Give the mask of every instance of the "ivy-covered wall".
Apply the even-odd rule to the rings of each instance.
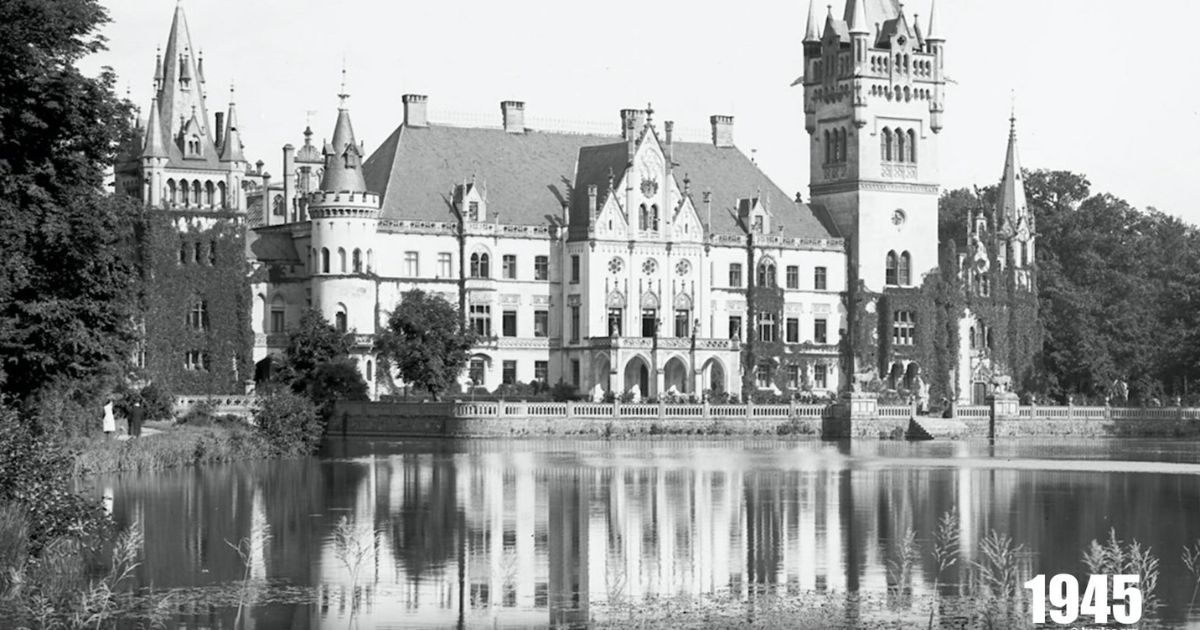
[[[144,328],[145,365],[142,376],[167,387],[175,394],[244,394],[246,379],[253,379],[250,290],[243,228],[236,214],[191,214],[148,211],[141,232],[143,275],[144,283],[140,298]],[[201,352],[203,365],[188,367],[188,352]],[[205,307],[202,318],[188,318],[198,300],[203,300]]]

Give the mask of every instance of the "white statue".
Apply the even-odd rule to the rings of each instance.
[[[642,398],[639,385],[635,384],[629,391],[632,403],[640,403]]]
[[[599,403],[603,402],[605,396],[605,392],[601,384],[597,383],[593,388],[591,398],[593,403]]]

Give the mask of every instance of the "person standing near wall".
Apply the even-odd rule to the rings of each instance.
[[[139,400],[135,401],[129,413],[129,433],[131,437],[140,437],[142,424],[144,419],[144,410]]]
[[[114,409],[114,404],[111,396],[106,402],[104,406],[103,425],[106,440],[111,440],[115,434],[116,428]]]

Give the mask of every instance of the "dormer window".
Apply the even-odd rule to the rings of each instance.
[[[762,215],[758,215],[753,218],[752,228],[755,234],[762,234],[764,231],[764,218]]]
[[[480,210],[480,206],[478,201],[470,201],[468,204],[468,220],[476,222],[480,220],[479,212]]]
[[[186,140],[186,157],[201,157],[201,144],[199,136],[194,135],[188,137]]]

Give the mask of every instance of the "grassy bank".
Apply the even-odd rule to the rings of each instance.
[[[76,442],[77,452],[74,462],[74,473],[79,476],[105,473],[154,470],[201,464],[210,464],[270,456],[272,452],[265,441],[250,426],[233,424],[213,424],[205,426],[174,425],[163,423],[155,433],[127,440],[106,440],[100,437]]]

